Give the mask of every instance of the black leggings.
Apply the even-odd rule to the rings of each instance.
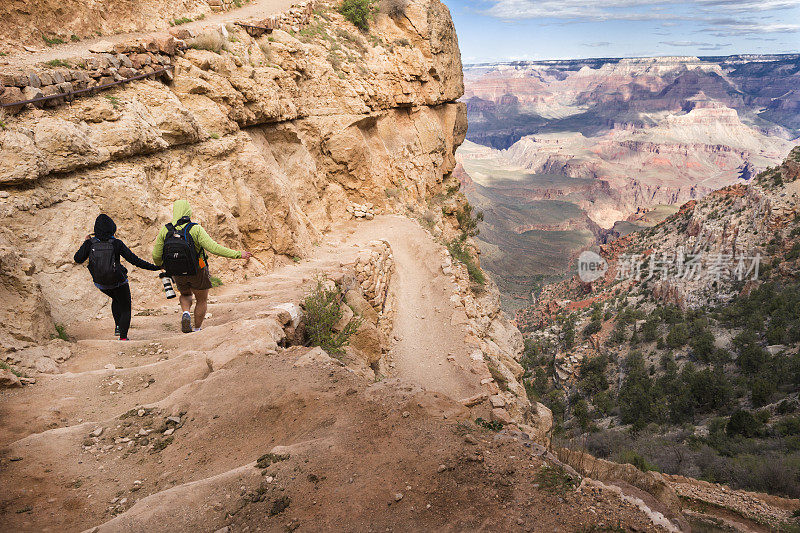
[[[100,289],[103,293],[112,298],[112,302],[111,306],[112,312],[116,326],[118,326],[120,338],[127,338],[128,331],[130,326],[131,318],[131,307],[132,309],[130,286],[126,283],[113,289]]]

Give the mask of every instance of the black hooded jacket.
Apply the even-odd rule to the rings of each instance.
[[[117,262],[121,268],[122,276],[121,284],[127,280],[127,270],[119,261],[121,256],[134,266],[144,269],[158,272],[161,268],[140,258],[133,253],[121,240],[114,238],[116,230],[116,225],[108,215],[100,214],[97,218],[94,225],[94,238],[103,241],[111,241],[114,247]],[[83,263],[89,256],[91,249],[92,239],[87,239],[75,254],[74,259],[76,263]]]

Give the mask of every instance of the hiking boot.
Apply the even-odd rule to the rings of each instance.
[[[181,320],[181,329],[183,333],[191,333],[193,330],[191,316],[189,312],[183,312]]]
[[[120,336],[120,333],[119,326],[115,326],[115,330],[114,335],[118,337]]]

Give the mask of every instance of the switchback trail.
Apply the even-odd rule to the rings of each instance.
[[[471,372],[469,338],[453,299],[456,286],[441,270],[443,248],[413,220],[395,216],[378,216],[373,221],[348,224],[328,236],[309,258],[247,281],[214,289],[204,329],[193,334],[180,334],[178,304],[159,295],[136,307],[130,342],[112,340],[112,325],[108,318],[70,325],[72,356],[62,364],[63,374],[37,374],[35,384],[0,393],[0,515],[7,530],[109,531],[244,530],[433,530],[572,531],[596,522],[633,524],[641,531],[659,531],[646,515],[611,491],[587,486],[561,494],[540,489],[538,478],[547,451],[513,429],[494,434],[468,421],[475,416],[457,400],[480,389],[480,376]],[[374,239],[384,239],[392,246],[396,270],[391,287],[395,317],[389,368],[393,375],[371,383],[316,348],[279,346],[286,332],[275,305],[300,301],[319,274],[341,274]]]

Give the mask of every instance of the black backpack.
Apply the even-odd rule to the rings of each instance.
[[[113,240],[105,241],[98,240],[97,238],[92,238],[89,256],[89,262],[88,267],[94,281],[101,285],[109,286],[116,285],[124,281],[124,276],[115,251]]]
[[[188,222],[182,230],[176,230],[172,223],[166,225],[167,233],[164,242],[162,256],[163,265],[167,273],[171,276],[192,276],[198,274],[199,261],[197,251],[192,238],[189,232],[191,228],[196,223]]]

